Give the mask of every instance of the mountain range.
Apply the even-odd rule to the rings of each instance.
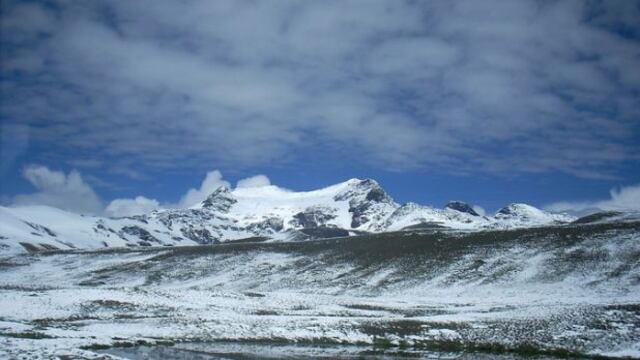
[[[569,215],[549,213],[526,204],[515,203],[506,206],[490,216],[480,214],[471,205],[454,200],[441,209],[414,203],[397,204],[374,179],[352,179],[323,189],[304,192],[294,192],[271,185],[267,186],[231,189],[223,186],[216,190],[200,203],[189,208],[159,210],[143,215],[117,218],[81,215],[45,206],[13,207],[0,207],[0,252],[5,254],[46,250],[112,247],[161,246],[208,244],[249,239],[256,241],[300,241],[313,239],[395,231],[475,231],[495,229],[506,229],[567,224],[577,219]]]

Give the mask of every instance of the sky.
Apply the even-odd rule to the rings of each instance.
[[[159,207],[185,207],[221,185],[237,186],[273,184],[293,190],[312,190],[356,177],[376,179],[396,201],[442,206],[449,200],[463,200],[493,211],[511,202],[524,202],[555,211],[583,211],[594,208],[640,208],[640,1],[402,1],[398,0],[326,1],[22,1],[0,0],[0,204],[7,206],[42,204],[82,213],[119,215],[147,211]]]

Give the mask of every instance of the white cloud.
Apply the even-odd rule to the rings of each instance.
[[[640,211],[640,184],[610,190],[610,198],[605,200],[595,201],[569,202],[558,202],[545,207],[549,210],[559,212],[569,212],[582,213],[591,212],[599,210],[636,210]]]
[[[221,186],[225,186],[230,187],[230,183],[224,180],[220,171],[216,170],[208,171],[205,178],[198,189],[194,188],[188,190],[186,194],[182,196],[178,204],[179,207],[184,208],[192,206],[197,204],[204,200],[209,195]]]
[[[143,196],[138,196],[133,199],[116,199],[110,202],[105,211],[106,215],[114,217],[120,217],[138,215],[146,214],[150,212],[161,208],[159,202],[154,199],[149,199]]]
[[[261,175],[257,175],[243,179],[238,181],[236,185],[236,188],[243,188],[262,187],[271,185],[271,183],[268,177],[260,174]]]
[[[105,214],[111,216],[128,216],[148,213],[154,210],[162,208],[185,208],[190,207],[199,203],[221,186],[231,187],[230,183],[224,179],[222,173],[218,170],[210,170],[206,175],[199,188],[191,188],[181,197],[177,204],[171,204],[167,203],[162,205],[156,200],[147,198],[143,196],[138,196],[133,199],[116,199],[111,202],[105,210]],[[271,185],[269,178],[261,174],[239,180],[236,186],[238,188],[260,187]]]
[[[198,204],[221,186],[231,187],[230,183],[224,179],[219,169],[207,172],[199,188],[191,188],[182,196],[177,204],[171,203],[161,204],[158,200],[140,196],[133,198],[121,198],[112,200],[104,209],[102,202],[91,186],[84,181],[81,175],[77,170],[73,170],[66,174],[64,172],[51,170],[47,166],[31,165],[24,169],[23,175],[38,191],[34,193],[17,195],[11,200],[12,206],[35,205],[47,205],[73,212],[99,215],[102,214],[114,217],[121,217],[145,214],[157,209],[170,208],[186,208]],[[238,181],[236,187],[241,188],[261,187],[271,185],[269,178],[265,175],[259,174]]]
[[[33,125],[28,141],[40,144],[52,157],[63,158],[72,150],[101,159],[115,159],[113,171],[183,169],[191,170],[209,162],[237,168],[299,160],[312,164],[315,156],[329,156],[346,164],[356,161],[401,170],[413,167],[508,174],[546,171],[563,172],[582,177],[604,177],[621,163],[637,156],[637,126],[640,73],[637,69],[640,45],[610,28],[637,34],[640,17],[637,6],[622,2],[457,1],[453,3],[389,1],[293,2],[194,1],[178,3],[141,0],[113,2],[60,2],[55,7],[7,5],[0,22],[10,52],[2,56],[8,72],[19,68],[26,76],[1,76],[6,95],[0,110],[7,121]]]
[[[33,165],[24,169],[23,175],[38,191],[34,193],[16,195],[13,200],[13,206],[32,205],[47,205],[74,212],[90,214],[99,214],[102,210],[102,203],[97,195],[91,187],[82,178],[79,172],[74,169],[67,174],[61,171],[55,171],[51,170],[45,166]]]

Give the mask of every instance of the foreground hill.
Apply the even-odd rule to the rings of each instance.
[[[274,241],[295,241],[412,229],[450,229],[470,231],[478,230],[519,228],[567,223],[575,219],[566,215],[549,213],[525,204],[511,204],[500,210],[493,216],[483,216],[477,213],[471,205],[460,202],[451,202],[441,209],[410,203],[402,205],[397,203],[373,180],[354,179],[323,189],[306,192],[294,192],[273,186],[231,189],[224,187],[219,188],[198,205],[188,209],[172,209],[157,211],[144,215],[122,218],[110,218],[80,215],[44,206],[14,208],[0,207],[0,252],[5,253],[62,249],[151,246],[168,245],[166,246],[208,244],[259,236]]]
[[[542,359],[594,356],[621,357],[640,356],[640,221],[627,221],[461,233],[382,233],[304,242],[258,243],[253,242],[175,247],[62,251],[17,255],[0,260],[0,357],[14,358],[93,357],[98,349],[116,346],[122,350],[106,349],[133,358],[193,358],[197,352],[201,358],[264,358],[278,350],[271,358],[356,358],[363,356],[398,354],[426,356],[425,351],[444,351],[448,359],[466,353],[465,359],[486,358],[516,359],[520,354]],[[262,345],[254,355],[246,353],[256,342]],[[219,342],[231,341],[240,346],[227,346]],[[148,348],[136,349],[135,344],[148,344]],[[287,343],[297,346],[276,350]]]

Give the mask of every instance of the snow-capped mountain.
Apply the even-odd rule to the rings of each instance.
[[[567,223],[575,219],[569,216],[549,213],[525,204],[512,204],[500,210],[493,216],[481,216],[469,205],[462,202],[451,202],[441,209],[410,203],[400,205],[393,200],[375,180],[352,179],[323,189],[305,192],[294,192],[274,186],[229,189],[221,186],[199,204],[190,208],[155,211],[145,215],[122,218],[111,218],[80,215],[44,206],[9,208],[0,206],[0,251],[4,253],[58,249],[133,246],[183,245],[206,244],[258,237],[273,241],[302,240],[313,238],[344,236],[360,233],[424,229],[445,229],[474,230],[536,226]]]

